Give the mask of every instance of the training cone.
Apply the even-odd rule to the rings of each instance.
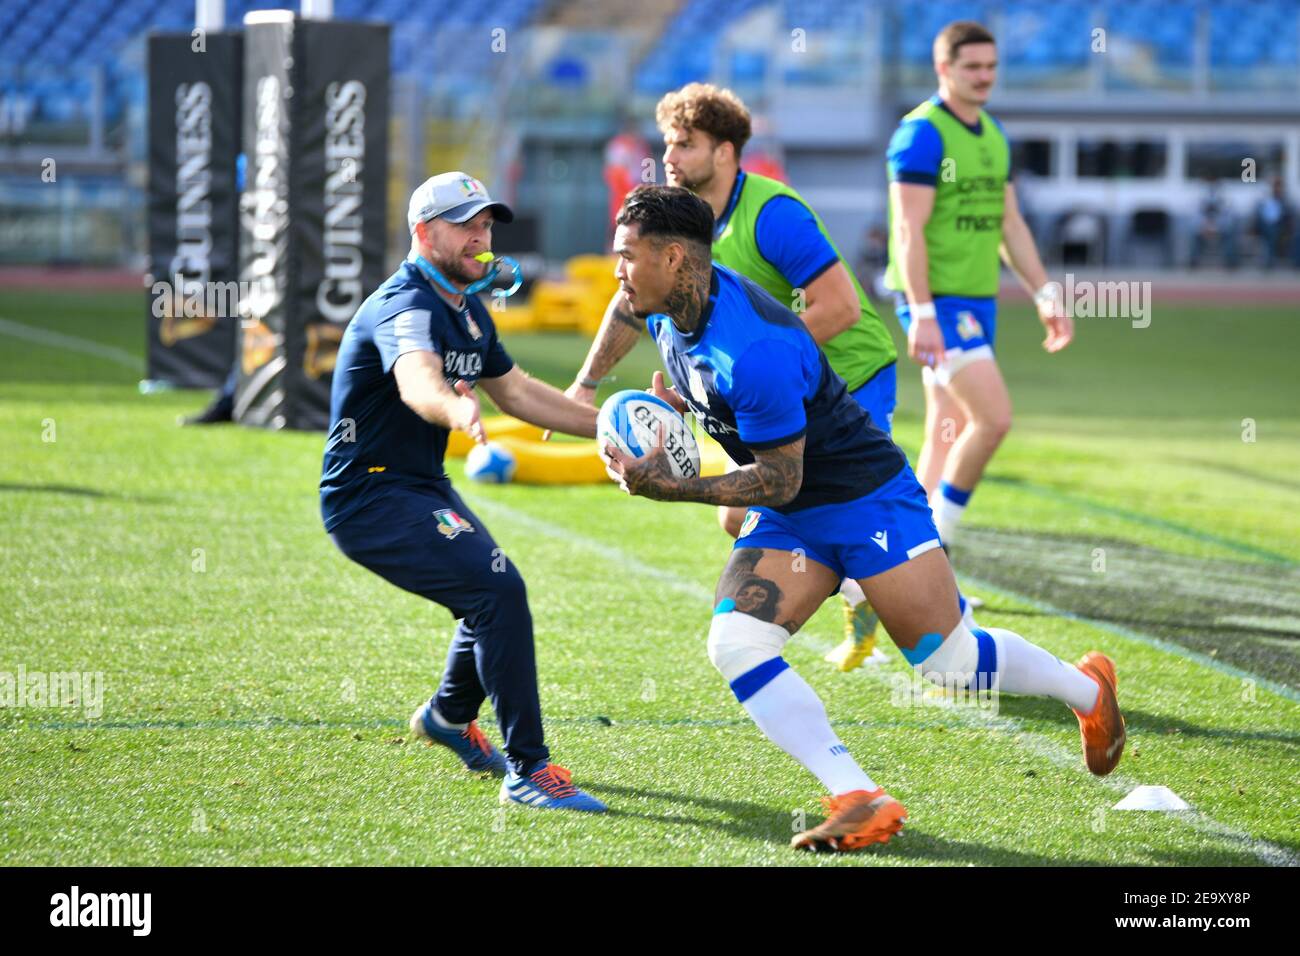
[[[1135,788],[1130,793],[1114,806],[1114,810],[1178,811],[1191,809],[1188,804],[1166,786],[1143,785]]]

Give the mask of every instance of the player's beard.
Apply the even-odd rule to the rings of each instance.
[[[687,176],[678,167],[673,185],[684,188],[697,195],[714,179],[714,171],[711,167],[701,177],[691,178]]]
[[[461,254],[451,257],[438,257],[433,259],[433,265],[447,278],[453,283],[466,286],[480,279],[487,266],[477,270],[477,274],[471,274],[463,262]]]
[[[646,319],[651,315],[655,314],[657,310],[651,309],[646,309],[636,305],[630,293],[624,288],[624,301],[628,309],[635,318],[640,319]]]

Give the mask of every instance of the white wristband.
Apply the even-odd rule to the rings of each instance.
[[[1054,304],[1057,300],[1059,288],[1056,283],[1050,281],[1043,284],[1033,295],[1033,300],[1038,304]]]
[[[936,309],[934,303],[930,302],[917,303],[910,305],[909,310],[910,318],[916,320],[934,320],[936,317]]]

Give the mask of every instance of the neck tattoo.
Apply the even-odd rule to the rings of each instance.
[[[666,297],[664,310],[672,319],[679,331],[688,334],[693,333],[698,328],[700,320],[708,303],[711,269],[701,269],[698,265],[688,264],[683,267],[675,287]]]

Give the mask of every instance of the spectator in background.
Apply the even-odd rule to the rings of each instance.
[[[621,131],[607,142],[604,154],[604,178],[609,190],[609,211],[607,220],[610,237],[615,229],[614,224],[627,193],[644,182],[643,175],[646,170],[653,170],[653,156],[646,140],[639,132],[635,121],[629,119],[624,121]],[[647,182],[656,182],[657,176],[653,176]]]
[[[1262,241],[1264,252],[1264,269],[1271,269],[1279,257],[1284,255],[1288,238],[1291,238],[1293,264],[1300,266],[1300,235],[1296,230],[1295,212],[1288,203],[1282,177],[1276,175],[1271,178],[1270,194],[1258,203],[1255,214],[1255,228]]]
[[[753,116],[751,120],[752,136],[746,147],[744,167],[746,172],[754,173],[789,185],[788,174],[781,160],[781,147],[768,122],[763,117]]]
[[[881,223],[877,222],[869,225],[865,233],[859,256],[859,262],[862,276],[868,277],[869,282],[863,284],[871,288],[875,298],[882,299],[889,298],[891,294],[884,284],[885,271],[888,265],[888,232]]]
[[[1192,246],[1191,267],[1196,268],[1211,247],[1221,259],[1226,269],[1236,268],[1236,243],[1238,226],[1235,215],[1222,196],[1220,185],[1211,178],[1206,178],[1207,195],[1201,204]]]

